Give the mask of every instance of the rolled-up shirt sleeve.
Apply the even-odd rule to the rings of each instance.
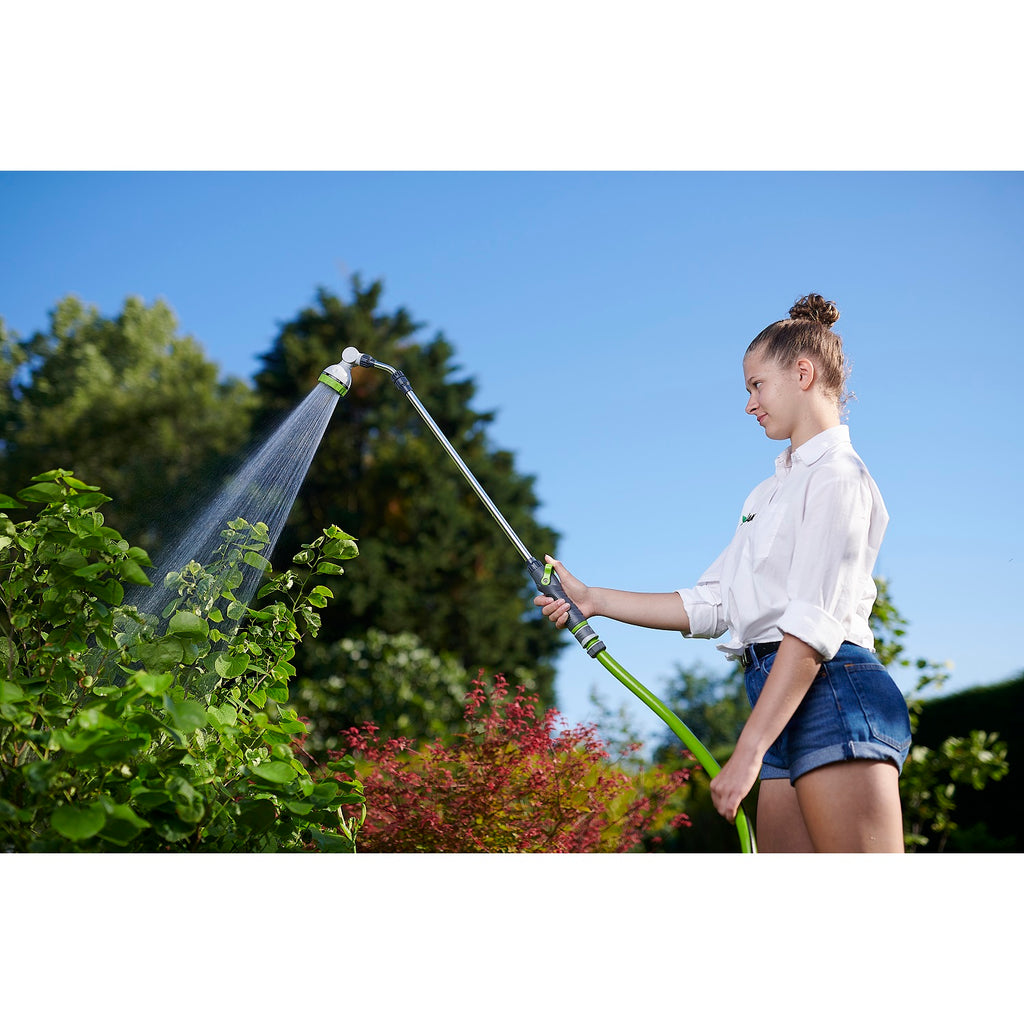
[[[779,629],[800,639],[816,650],[827,661],[834,657],[847,635],[858,604],[862,598],[862,580],[871,573],[876,552],[871,543],[872,488],[866,472],[847,471],[836,474],[819,474],[808,488],[786,584],[787,605],[778,623]]]
[[[690,638],[716,638],[722,635],[728,628],[723,609],[721,581],[721,567],[724,556],[724,552],[701,576],[693,588],[681,589],[677,591],[683,602],[691,629],[681,635]]]

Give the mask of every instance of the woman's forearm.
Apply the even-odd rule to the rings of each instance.
[[[820,669],[821,657],[814,649],[795,637],[785,633],[769,674],[749,718],[742,731],[733,754],[710,784],[712,798],[716,808],[728,821],[734,822],[741,803],[757,780],[764,754],[789,722]]]
[[[682,600],[678,592],[658,593],[639,593],[591,587],[590,592],[595,614],[638,626],[689,633],[689,620]]]
[[[819,672],[822,661],[821,655],[806,643],[789,634],[785,634],[762,690],[737,742],[736,752],[759,761],[788,723]]]

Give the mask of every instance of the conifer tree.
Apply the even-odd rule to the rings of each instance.
[[[351,564],[338,601],[326,612],[320,642],[363,635],[369,627],[389,634],[412,633],[431,651],[455,654],[468,671],[500,672],[534,686],[547,703],[552,699],[555,657],[564,639],[533,613],[533,590],[521,559],[408,401],[382,371],[355,367],[352,388],[338,404],[278,548],[287,551],[331,522],[358,538],[360,557]],[[537,505],[532,479],[516,470],[512,453],[494,448],[485,432],[494,415],[471,407],[476,388],[472,378],[456,379],[452,347],[439,332],[429,341],[415,340],[421,327],[403,307],[387,313],[379,308],[382,282],[364,286],[356,276],[348,302],[321,288],[314,304],[283,325],[255,378],[264,429],[292,409],[314,387],[319,373],[351,345],[403,371],[426,408],[528,548],[539,557],[556,548],[557,534],[535,522]]]

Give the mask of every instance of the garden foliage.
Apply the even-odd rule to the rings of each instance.
[[[452,739],[416,747],[406,738],[384,738],[373,723],[344,732],[339,756],[355,757],[365,789],[368,812],[360,833],[360,850],[384,852],[616,852],[640,849],[643,841],[657,843],[661,834],[689,824],[682,810],[689,770],[670,772],[656,766],[637,776],[612,761],[594,726],[561,727],[558,710],[539,711],[538,698],[520,686],[513,689],[499,674],[490,685],[478,677],[465,701],[465,731]],[[329,776],[345,778],[336,763],[327,769]]]
[[[306,650],[305,669],[314,675],[300,674],[292,687],[292,704],[309,729],[304,749],[320,758],[340,731],[370,720],[389,735],[440,738],[458,731],[470,675],[453,653],[438,654],[424,646],[418,637],[410,632],[388,633],[371,627],[364,632]]]
[[[293,569],[268,577],[252,609],[242,608],[232,591],[239,564],[264,558],[265,529],[238,520],[228,525],[215,566],[191,565],[167,578],[168,601],[159,615],[145,616],[123,605],[125,585],[147,584],[148,555],[107,525],[98,509],[110,499],[63,469],[37,476],[15,499],[0,495],[0,508],[41,506],[36,514],[17,523],[0,512],[0,850],[50,852],[163,851],[352,850],[364,799],[358,781],[312,778],[295,754],[292,740],[306,728],[287,704],[296,643],[319,628],[319,610],[334,595],[318,578],[342,573],[340,562],[357,554],[354,540],[335,526],[301,549]]]

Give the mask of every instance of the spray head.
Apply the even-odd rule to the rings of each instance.
[[[361,355],[357,349],[350,346],[344,350],[341,362],[328,367],[319,375],[319,382],[323,383],[330,387],[343,397],[347,394],[352,382],[351,373],[351,367],[361,360]]]

